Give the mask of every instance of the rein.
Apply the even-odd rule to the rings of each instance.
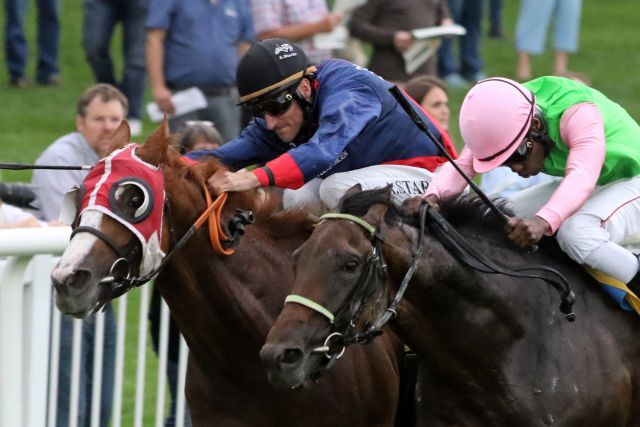
[[[468,267],[480,272],[488,274],[500,274],[512,277],[536,279],[544,280],[557,290],[561,298],[560,310],[565,316],[566,320],[571,322],[575,320],[576,316],[572,309],[575,299],[575,295],[570,285],[561,273],[555,269],[544,265],[534,265],[516,268],[506,268],[497,264],[481,253],[450,225],[437,211],[430,209],[428,213],[434,234],[450,253],[454,255],[459,261]]]

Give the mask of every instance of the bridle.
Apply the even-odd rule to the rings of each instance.
[[[428,218],[431,231],[444,247],[464,265],[479,272],[490,274],[500,274],[518,278],[539,279],[547,282],[559,292],[561,299],[560,310],[571,323],[576,317],[572,310],[576,297],[569,284],[561,273],[550,267],[542,265],[532,265],[524,267],[508,268],[499,265],[489,259],[475,248],[460,234],[429,204],[425,202],[421,206],[419,212],[419,234],[409,267],[391,303],[374,321],[368,324],[363,332],[356,332],[355,328],[366,300],[352,316],[344,331],[333,330],[334,321],[341,315],[355,291],[371,278],[371,268],[378,278],[387,272],[381,249],[384,239],[376,228],[361,218],[353,215],[338,213],[325,214],[319,219],[346,220],[359,225],[369,233],[372,249],[367,259],[367,265],[350,296],[335,314],[320,304],[300,295],[290,295],[285,299],[285,303],[297,303],[319,313],[329,321],[332,327],[323,345],[312,350],[312,353],[323,353],[327,359],[325,370],[329,368],[344,352],[347,345],[368,343],[373,339],[382,334],[382,329],[387,322],[397,316],[397,308],[406,291],[423,252],[424,238]]]
[[[221,255],[230,255],[234,253],[234,248],[238,245],[240,237],[245,234],[245,226],[254,222],[254,217],[251,211],[237,210],[228,224],[229,237],[224,231],[221,224],[221,213],[229,193],[221,193],[213,202],[207,187],[203,183],[203,189],[207,203],[207,207],[194,223],[176,243],[173,228],[173,221],[169,204],[169,199],[165,198],[163,207],[168,217],[171,248],[158,265],[145,275],[141,276],[133,276],[132,272],[133,258],[139,245],[134,245],[132,250],[127,250],[117,245],[113,239],[97,228],[86,226],[75,226],[71,234],[71,238],[82,232],[92,234],[111,248],[118,257],[113,263],[108,274],[97,283],[110,288],[106,298],[99,301],[94,311],[97,311],[104,306],[112,299],[123,294],[132,289],[143,285],[157,276],[175,255],[190,239],[203,224],[208,221],[210,241],[215,252]]]
[[[363,344],[371,342],[374,338],[382,334],[382,329],[388,321],[397,316],[397,308],[405,293],[412,277],[416,270],[423,251],[426,222],[426,213],[429,205],[425,204],[420,207],[420,233],[414,250],[412,254],[412,260],[398,289],[393,299],[386,309],[373,321],[368,323],[363,332],[356,332],[356,326],[368,300],[372,295],[374,290],[385,277],[387,273],[387,267],[382,250],[384,239],[375,226],[357,216],[343,213],[329,213],[321,216],[319,220],[345,220],[350,221],[360,226],[368,233],[373,248],[367,258],[367,263],[354,288],[341,307],[333,313],[325,307],[303,296],[292,294],[285,299],[285,303],[297,303],[319,313],[328,319],[332,327],[322,346],[313,349],[311,353],[321,353],[326,356],[325,363],[321,367],[328,369],[343,355],[347,346],[354,344]],[[361,293],[362,297],[356,310],[352,315],[344,331],[333,330],[335,319],[340,317],[348,308],[353,297]]]

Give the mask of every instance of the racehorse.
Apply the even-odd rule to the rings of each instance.
[[[321,221],[296,255],[293,295],[317,305],[286,304],[270,332],[260,357],[282,382],[304,369],[311,351],[330,334],[342,334],[342,345],[372,338],[374,329],[352,331],[354,324],[375,324],[396,294],[407,271],[415,265],[416,270],[396,311],[398,316],[390,322],[393,329],[420,356],[421,370],[417,386],[419,426],[640,426],[640,339],[640,324],[634,314],[620,310],[579,266],[568,259],[551,239],[532,254],[518,249],[505,237],[504,222],[473,195],[442,201],[439,212],[429,214],[424,235],[414,226],[421,223],[391,204],[389,188],[346,195],[338,212]],[[549,279],[513,277],[497,273],[490,260],[498,260],[502,266],[524,266],[519,273]],[[561,274],[575,292],[575,322],[568,322],[572,293],[552,271],[543,270],[550,267]],[[293,354],[284,368],[276,363],[282,353]],[[558,310],[556,288],[561,291],[562,306]],[[537,265],[545,266],[539,275],[531,274]]]
[[[87,176],[76,202],[78,207],[71,241],[51,275],[57,293],[56,302],[59,309],[77,317],[86,316],[131,287],[140,285],[153,273],[162,268],[157,284],[190,348],[187,372],[186,394],[194,426],[393,426],[398,395],[402,345],[393,337],[374,346],[349,351],[319,383],[293,390],[276,389],[269,383],[258,352],[293,282],[291,253],[309,236],[314,221],[303,211],[281,211],[278,193],[261,191],[229,194],[218,221],[225,224],[235,217],[236,209],[252,210],[256,223],[249,225],[232,255],[219,254],[212,249],[206,227],[197,229],[186,242],[180,237],[188,234],[200,214],[207,208],[204,185],[207,177],[222,167],[215,159],[190,166],[170,149],[168,127],[165,121],[143,145],[129,144],[130,133],[126,122],[115,132],[111,154],[99,162]],[[308,374],[312,377],[323,367],[324,354],[319,354]],[[233,250],[225,245],[223,253]]]

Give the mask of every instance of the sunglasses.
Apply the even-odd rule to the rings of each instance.
[[[294,98],[292,93],[288,91],[284,91],[260,102],[247,105],[251,112],[256,117],[263,118],[267,114],[273,117],[277,117],[285,113],[289,108]]]
[[[507,165],[518,163],[521,163],[527,160],[531,153],[533,147],[533,143],[527,134],[524,139],[518,146],[514,153],[502,164]]]

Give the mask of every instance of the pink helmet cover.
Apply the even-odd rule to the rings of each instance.
[[[466,95],[461,108],[459,119],[460,131],[465,144],[473,154],[473,168],[478,173],[486,172],[499,166],[511,156],[525,136],[531,124],[535,109],[535,98],[532,92],[520,84],[512,80],[504,78],[490,78],[478,82]]]

